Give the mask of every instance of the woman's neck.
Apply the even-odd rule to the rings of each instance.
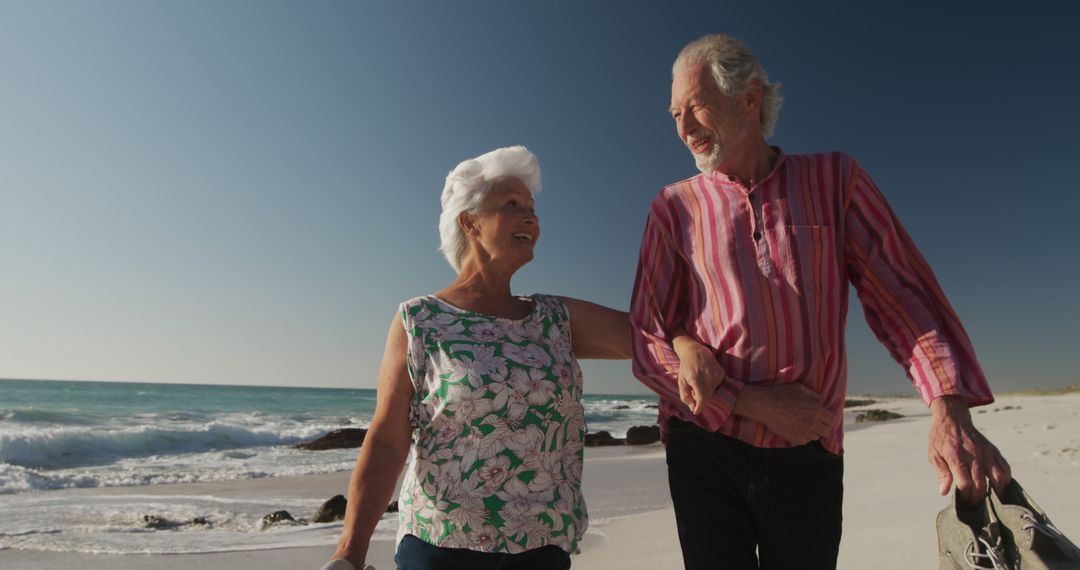
[[[530,303],[511,294],[510,283],[513,271],[501,271],[489,264],[484,266],[477,264],[467,263],[454,281],[444,289],[436,293],[438,297],[462,309],[495,316],[514,319],[526,316],[531,309]]]

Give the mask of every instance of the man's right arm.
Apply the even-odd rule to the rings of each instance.
[[[687,316],[687,300],[691,293],[689,275],[692,270],[685,259],[679,252],[671,236],[672,222],[655,201],[649,214],[642,242],[630,310],[631,342],[634,375],[648,388],[660,395],[661,399],[675,406],[683,402],[679,389],[680,358],[673,345],[676,330],[682,330]],[[704,421],[714,430],[726,420],[742,387],[742,382],[728,378],[722,381],[714,396],[708,400],[707,407],[712,411]]]
[[[762,422],[771,432],[796,445],[800,445],[829,436],[837,419],[834,414],[824,407],[821,401],[821,395],[800,383],[763,386],[745,385],[735,404],[734,413]]]

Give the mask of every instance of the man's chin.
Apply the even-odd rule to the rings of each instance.
[[[694,157],[696,167],[703,173],[707,174],[716,171],[719,167],[723,157],[713,153],[708,153],[706,154],[695,154]]]

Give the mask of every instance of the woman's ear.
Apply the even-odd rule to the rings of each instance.
[[[458,217],[458,223],[465,235],[479,236],[479,229],[476,223],[476,219],[467,212],[461,212]]]

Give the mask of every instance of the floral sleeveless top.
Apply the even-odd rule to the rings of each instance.
[[[524,320],[510,320],[463,310],[430,295],[404,302],[400,308],[409,340],[408,368],[415,392],[409,415],[415,438],[400,493],[398,542],[408,533],[434,545],[488,552],[514,553],[554,544],[573,553],[589,522],[580,488],[585,428],[581,371],[572,353],[568,310],[556,296],[532,295],[533,310]]]

